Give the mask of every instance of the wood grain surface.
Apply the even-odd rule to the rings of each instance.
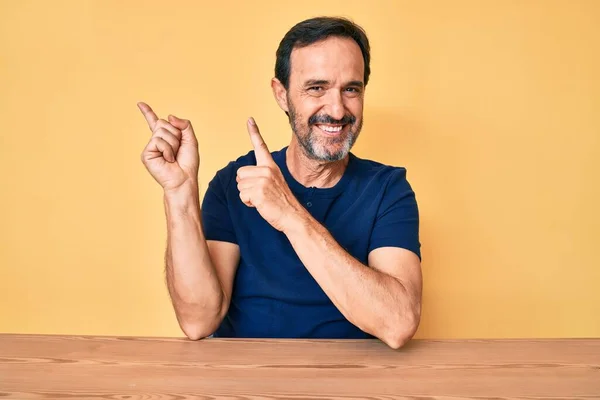
[[[269,339],[206,339],[194,342],[184,339],[164,338],[104,337],[0,334],[0,399],[113,399],[117,400],[212,399],[280,399],[295,400],[318,399],[576,399],[600,399],[600,339],[518,340],[414,340],[396,352],[377,340],[291,340]]]

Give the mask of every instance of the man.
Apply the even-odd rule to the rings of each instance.
[[[171,115],[165,120],[159,119],[147,104],[138,104],[154,134],[142,154],[143,164],[163,188],[168,230],[166,269],[168,288],[180,326],[187,336],[194,340],[209,336],[228,337],[378,338],[394,349],[401,347],[414,335],[420,321],[422,280],[420,263],[419,220],[415,195],[406,179],[406,170],[358,158],[350,150],[362,127],[364,94],[369,76],[370,46],[364,30],[346,19],[321,17],[307,20],[296,25],[285,35],[278,49],[272,88],[277,103],[288,115],[293,134],[289,147],[270,153],[253,118],[248,119],[247,127],[254,150],[219,171],[209,185],[200,211],[198,192],[198,146],[191,122]]]

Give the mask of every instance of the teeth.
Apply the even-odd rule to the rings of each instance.
[[[330,126],[318,125],[319,128],[327,132],[329,132],[333,133],[338,132],[342,130],[342,126]]]

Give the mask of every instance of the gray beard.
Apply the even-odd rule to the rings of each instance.
[[[344,137],[329,139],[335,144],[341,143],[342,147],[333,153],[328,151],[324,146],[318,144],[318,138],[315,133],[313,126],[308,127],[308,133],[303,137],[298,134],[299,128],[296,123],[296,113],[290,101],[288,99],[289,118],[291,127],[306,156],[310,159],[325,162],[332,162],[344,159],[349,153],[357,139],[362,127],[362,118],[359,124],[353,131],[351,126],[349,133]]]

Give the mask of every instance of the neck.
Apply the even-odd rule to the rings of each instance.
[[[294,179],[306,187],[327,188],[333,187],[340,180],[343,175],[349,160],[348,155],[341,160],[332,162],[319,161],[308,158],[298,142],[294,138],[288,148],[286,154],[286,163],[289,170]]]

